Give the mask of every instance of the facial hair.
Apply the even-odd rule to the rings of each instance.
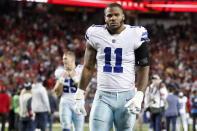
[[[109,32],[113,34],[114,33],[120,29],[124,22],[123,17],[122,20],[120,22],[120,26],[116,28],[111,28],[109,24],[107,22],[106,25],[107,23],[107,28]]]

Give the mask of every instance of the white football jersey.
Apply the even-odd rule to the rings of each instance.
[[[179,96],[179,102],[181,105],[181,109],[179,110],[180,114],[186,113],[186,109],[187,97],[185,96],[184,95],[181,99]]]
[[[111,35],[107,30],[105,25],[91,25],[93,26],[89,27],[85,35],[86,39],[97,52],[97,57],[96,55],[97,63],[97,88],[98,90],[114,92],[118,92],[127,91],[133,89],[135,86],[135,68],[134,70],[135,63],[135,59],[134,50],[141,46],[142,43],[148,40],[149,40],[147,31],[144,27],[140,26],[136,26],[124,25],[126,28],[119,34],[115,34]]]
[[[73,80],[69,77],[67,77],[64,82],[62,95],[61,96],[60,103],[74,103],[74,94],[77,90],[77,88],[74,84]],[[55,78],[58,79],[61,77],[62,73],[62,72],[67,71],[62,67],[58,67],[55,71]],[[80,78],[83,66],[82,65],[78,65],[75,70],[77,75],[77,79],[79,80]]]

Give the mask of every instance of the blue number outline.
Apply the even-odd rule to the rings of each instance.
[[[65,83],[69,82],[69,86],[65,85],[63,85],[63,92],[66,93],[75,93],[77,89],[77,88],[74,84],[73,80],[71,79],[65,79],[64,83],[65,81]]]
[[[114,50],[114,54],[116,54],[116,58],[115,65],[113,68],[113,72],[116,73],[123,73],[123,67],[121,66],[122,64],[122,48],[117,48]],[[105,66],[103,68],[103,72],[112,72],[111,59],[111,47],[105,47],[104,51],[105,55]]]
[[[103,71],[106,72],[112,72],[112,67],[110,62],[111,60],[111,48],[110,47],[106,47],[104,50],[105,56],[105,66],[103,67]]]

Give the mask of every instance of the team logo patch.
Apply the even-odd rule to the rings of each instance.
[[[112,39],[112,43],[115,43],[117,41],[114,39]]]

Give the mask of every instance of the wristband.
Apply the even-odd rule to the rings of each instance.
[[[135,98],[142,102],[143,101],[144,93],[141,91],[137,91],[135,95]]]
[[[78,83],[79,81],[77,78],[77,76],[75,76],[71,79],[75,82],[73,83]]]
[[[126,105],[125,106],[125,107],[129,107],[134,101],[137,107],[141,107],[141,104],[143,100],[144,94],[142,91],[137,91],[133,98],[130,100],[129,99],[129,103],[128,101]]]
[[[79,100],[84,99],[84,97],[85,91],[79,88],[78,87],[76,94],[75,92],[74,98],[75,100]]]

